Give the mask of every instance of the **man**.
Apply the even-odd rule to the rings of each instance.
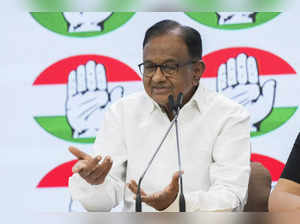
[[[183,179],[187,211],[206,211],[241,210],[246,202],[247,191],[250,168],[250,147],[249,114],[241,106],[214,92],[207,90],[198,83],[206,67],[202,61],[202,41],[199,33],[192,28],[181,25],[174,21],[166,20],[154,25],[147,30],[143,44],[143,62],[139,66],[142,73],[145,92],[135,94],[122,99],[110,107],[105,116],[103,126],[95,142],[95,158],[71,146],[70,152],[80,160],[73,168],[74,175],[70,178],[69,187],[74,200],[79,200],[88,211],[109,211],[124,199],[124,211],[135,211],[134,197],[137,190],[137,181],[141,175],[173,118],[172,114],[168,106],[168,96],[172,94],[176,97],[181,91],[183,95],[183,105],[178,119],[180,134],[181,153],[184,174]],[[176,136],[173,128],[142,182],[142,191],[143,211],[178,211],[178,179],[180,174],[177,165]]]

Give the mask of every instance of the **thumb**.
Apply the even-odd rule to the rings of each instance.
[[[179,186],[179,177],[185,172],[181,171],[178,171],[174,173],[172,179],[171,183],[171,187],[177,189]]]
[[[271,79],[270,79],[263,84],[262,89],[262,94],[264,99],[264,103],[265,107],[269,107],[268,108],[273,106],[275,98],[276,82],[275,80]]]
[[[111,90],[109,93],[110,94],[110,98],[111,102],[112,102],[122,97],[123,97],[124,93],[124,88],[121,86],[117,86],[112,89]]]

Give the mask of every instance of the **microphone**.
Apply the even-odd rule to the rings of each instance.
[[[136,209],[135,207],[136,212],[142,212],[142,202],[140,188],[141,190],[141,184],[144,177],[146,173],[150,167],[153,161],[160,149],[162,145],[169,133],[174,124],[177,119],[178,113],[177,113],[171,123],[165,134],[160,143],[155,151],[146,168],[139,180],[138,182],[136,198]],[[171,94],[168,98],[170,108],[175,108],[174,98]]]
[[[180,172],[181,170],[181,159],[179,141],[178,127],[178,123],[177,119],[179,114],[179,112],[182,106],[183,98],[183,94],[180,92],[177,97],[176,104],[175,106],[174,104],[173,112],[175,116],[174,120],[175,120],[176,138],[177,146],[178,162],[178,166]],[[186,210],[185,198],[183,192],[183,185],[182,176],[180,173],[179,179],[180,183],[180,187],[179,204],[179,211],[181,212],[185,212]]]

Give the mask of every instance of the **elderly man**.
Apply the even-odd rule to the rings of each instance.
[[[202,43],[200,34],[193,28],[181,25],[174,21],[165,20],[155,24],[147,30],[143,44],[143,62],[139,66],[142,74],[145,92],[134,94],[124,98],[112,105],[105,115],[103,126],[97,137],[94,145],[95,157],[86,154],[78,149],[72,147],[68,148],[79,160],[73,168],[74,175],[69,179],[69,187],[73,200],[79,200],[88,211],[109,211],[124,201],[124,211],[135,211],[135,201],[134,197],[137,190],[137,181],[142,173],[173,118],[173,114],[168,106],[168,96],[183,93],[183,106],[177,121],[179,125],[184,187],[187,211],[205,211],[242,210],[247,198],[248,181],[250,172],[250,144],[249,115],[243,107],[220,95],[203,87],[199,82],[205,68],[202,58]],[[172,130],[154,161],[142,183],[142,201],[146,204],[143,211],[178,211],[178,180],[180,173],[178,172],[175,131]]]

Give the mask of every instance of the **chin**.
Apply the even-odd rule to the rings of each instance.
[[[167,96],[163,95],[165,96],[160,95],[160,96],[155,95],[157,96],[152,96],[152,99],[158,104],[162,106],[166,106],[168,103],[168,94]]]

